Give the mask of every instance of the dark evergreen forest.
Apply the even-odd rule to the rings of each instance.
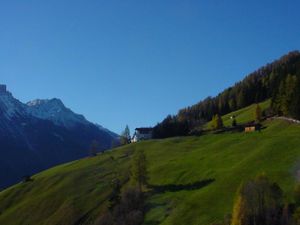
[[[224,115],[231,112],[271,98],[271,108],[268,113],[270,115],[280,115],[300,119],[300,51],[293,51],[273,62],[262,67],[256,71],[248,75],[241,81],[214,97],[209,97],[192,106],[182,109],[175,115],[166,117],[162,122],[157,124],[154,128],[154,138],[163,138],[175,136],[182,136],[191,134],[195,129],[199,129],[203,124],[212,119],[214,115]]]

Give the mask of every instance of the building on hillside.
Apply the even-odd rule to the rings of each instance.
[[[245,128],[245,132],[247,133],[256,131],[256,127],[254,126],[248,126],[246,127]]]
[[[153,128],[137,128],[136,127],[135,132],[132,138],[132,142],[139,142],[139,141],[152,139],[153,135]]]
[[[248,124],[247,126],[246,124],[244,128],[246,133],[255,132],[256,131],[260,131],[261,125],[259,124]]]

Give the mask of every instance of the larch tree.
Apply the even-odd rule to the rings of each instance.
[[[281,225],[281,218],[282,214],[281,210],[283,206],[282,203],[282,191],[279,186],[275,183],[271,183],[266,176],[260,175],[254,179],[242,184],[238,191],[237,198],[235,202],[233,212],[232,221],[231,225]]]
[[[125,130],[122,132],[121,137],[121,143],[122,145],[129,144],[131,141],[130,130],[128,125],[126,125]]]
[[[218,114],[216,114],[213,118],[213,128],[217,130],[218,129],[224,128],[223,127],[223,122],[222,117]]]
[[[257,104],[255,110],[255,121],[257,122],[261,122],[262,120],[262,112],[261,108],[259,104]]]

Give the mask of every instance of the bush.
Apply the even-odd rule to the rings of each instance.
[[[280,188],[276,183],[272,183],[263,175],[257,177],[253,180],[247,182],[240,187],[236,201],[234,207],[232,225],[253,225],[257,224],[262,225],[280,225],[282,214],[282,192]]]
[[[140,225],[143,223],[144,217],[144,197],[142,192],[137,188],[127,188],[122,194],[121,200],[119,204],[115,206],[112,212],[107,212],[100,217],[95,223],[94,225]]]

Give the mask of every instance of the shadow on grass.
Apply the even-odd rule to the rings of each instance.
[[[152,194],[159,193],[170,192],[174,192],[186,190],[195,190],[200,189],[214,182],[216,180],[214,179],[208,179],[204,180],[189,184],[183,184],[175,185],[177,184],[159,185],[149,185],[148,187],[152,189]]]
[[[157,225],[161,224],[161,221],[148,221],[143,224],[147,225]]]
[[[148,185],[148,187],[152,189],[149,193],[148,191],[149,196],[147,197],[149,197],[154,194],[158,194],[168,192],[172,192],[196,190],[203,188],[207,186],[215,181],[215,179],[207,179],[200,181],[189,184],[183,184],[175,185],[177,184],[159,185]],[[168,205],[165,201],[165,203],[148,203],[146,207],[147,212],[154,208],[160,207],[164,208]],[[158,220],[151,220],[144,223],[146,225],[157,225],[161,224],[162,221]],[[166,208],[164,218],[167,218],[172,210],[171,208]]]

